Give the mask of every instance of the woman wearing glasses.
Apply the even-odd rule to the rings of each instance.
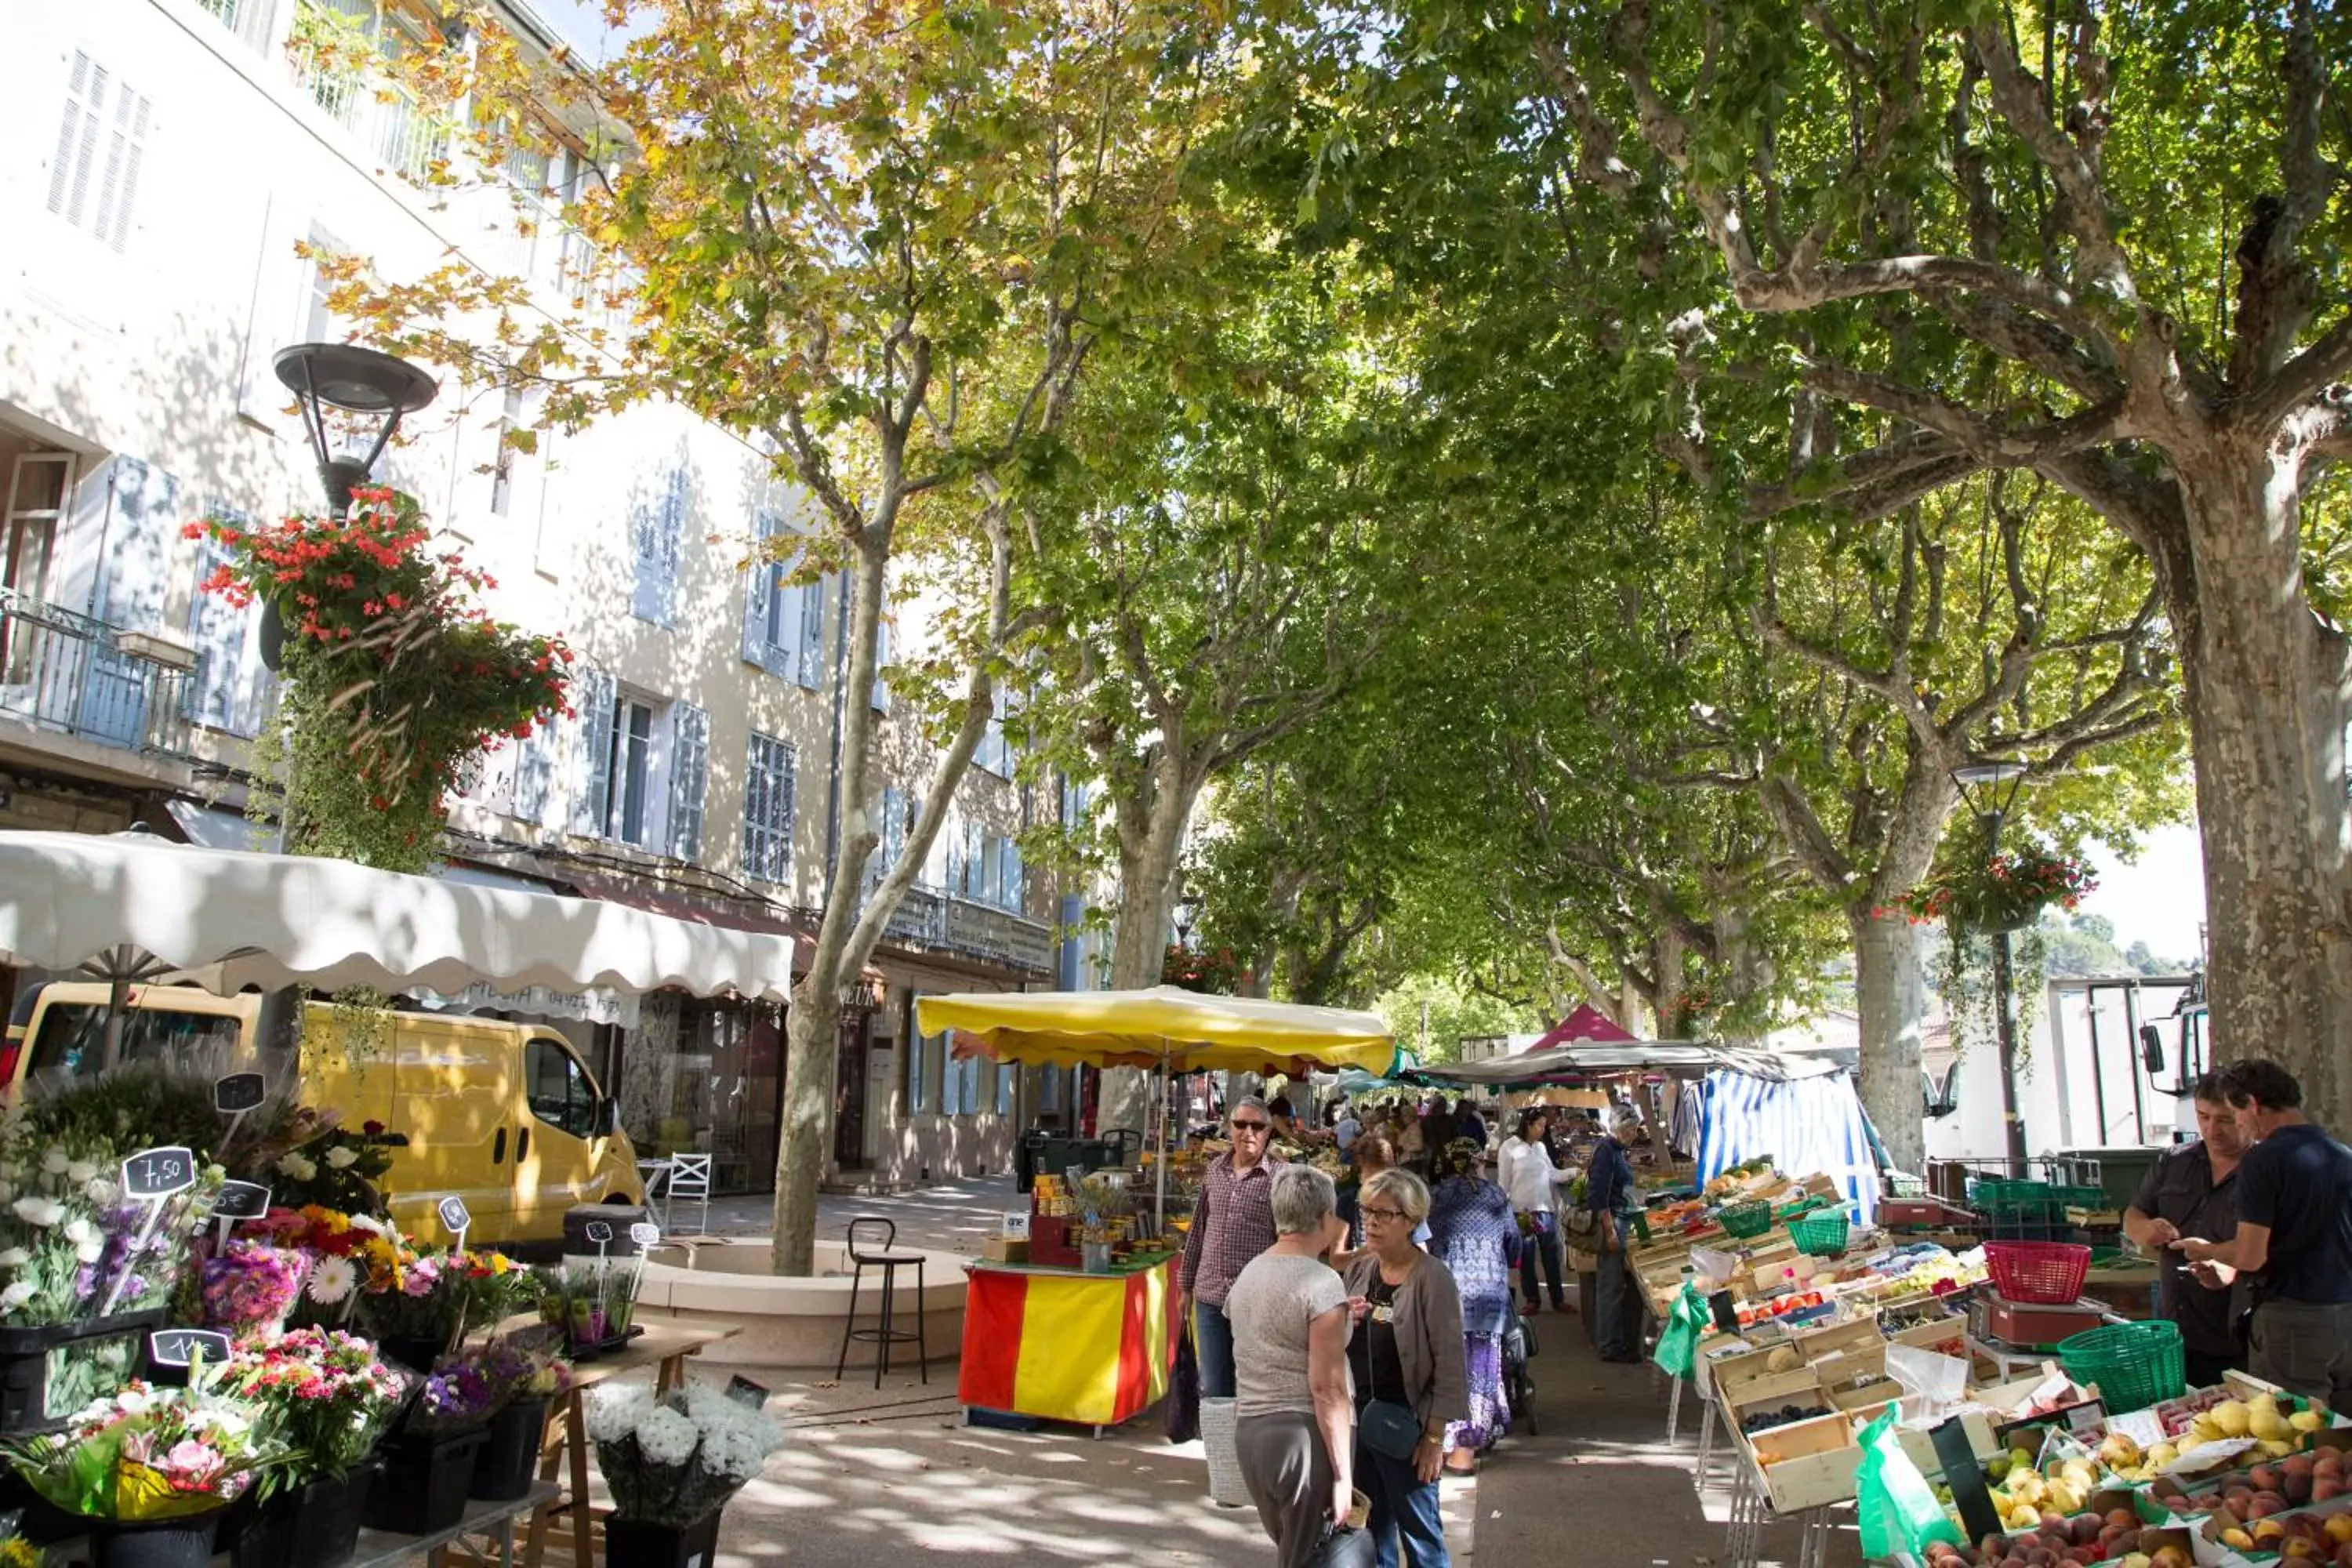
[[[1366,1179],[1359,1201],[1368,1247],[1347,1269],[1346,1283],[1356,1329],[1349,1350],[1358,1407],[1355,1482],[1370,1499],[1370,1526],[1381,1568],[1449,1568],[1437,1491],[1447,1427],[1470,1415],[1461,1300],[1452,1274],[1413,1244],[1416,1230],[1430,1211],[1430,1194],[1420,1179],[1402,1170],[1384,1169]]]
[[[1439,1157],[1444,1176],[1433,1188],[1428,1221],[1432,1255],[1446,1267],[1458,1291],[1464,1331],[1468,1412],[1447,1430],[1445,1445],[1447,1467],[1466,1474],[1475,1469],[1476,1457],[1507,1432],[1509,1414],[1504,1382],[1501,1337],[1507,1325],[1514,1264],[1519,1256],[1521,1237],[1509,1200],[1500,1187],[1478,1174],[1483,1148],[1465,1139],[1449,1146]]]

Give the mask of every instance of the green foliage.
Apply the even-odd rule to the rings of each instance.
[[[1370,1005],[1387,1020],[1402,1044],[1432,1065],[1461,1060],[1463,1039],[1538,1031],[1545,1021],[1531,1009],[1465,989],[1457,980],[1440,974],[1410,974],[1384,992]]]

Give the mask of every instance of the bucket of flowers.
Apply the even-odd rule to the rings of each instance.
[[[283,1459],[284,1447],[257,1423],[251,1405],[215,1390],[153,1388],[134,1380],[112,1395],[77,1413],[60,1431],[0,1444],[0,1453],[38,1498],[85,1525],[92,1542],[94,1568],[203,1568],[212,1556],[221,1515],[266,1468]]]
[[[463,1517],[478,1451],[486,1441],[495,1393],[477,1361],[462,1356],[444,1359],[421,1379],[404,1421],[382,1447],[383,1473],[370,1493],[363,1521],[370,1527],[402,1534],[424,1535],[451,1528]]]
[[[727,1501],[757,1474],[782,1442],[782,1433],[756,1404],[691,1384],[657,1397],[643,1386],[604,1386],[591,1394],[585,1422],[615,1509],[606,1526],[607,1568],[693,1568],[713,1561],[721,1513]]]
[[[365,1502],[379,1468],[377,1451],[408,1396],[410,1379],[383,1363],[369,1342],[339,1331],[302,1328],[239,1352],[222,1369],[217,1387],[254,1405],[262,1428],[288,1447],[287,1460],[264,1477],[258,1511],[236,1543],[236,1568],[334,1568],[354,1555]]]
[[[486,1442],[477,1456],[470,1496],[482,1500],[510,1500],[527,1496],[534,1481],[551,1405],[570,1387],[570,1367],[561,1355],[562,1335],[554,1326],[541,1325],[490,1339],[472,1358],[489,1385],[492,1409]]]
[[[220,1179],[216,1167],[205,1170],[196,1184],[156,1205],[125,1199],[120,1180],[122,1157],[135,1149],[77,1128],[50,1137],[37,1116],[12,1111],[0,1123],[0,1434],[53,1429],[69,1415],[121,1387],[136,1369],[138,1348],[146,1331],[158,1325],[187,1264],[194,1232],[204,1227]]]
[[[500,1319],[520,1300],[527,1276],[501,1253],[412,1247],[393,1235],[388,1245],[363,1247],[369,1268],[360,1288],[355,1318],[360,1330],[376,1340],[386,1356],[414,1370],[426,1370],[453,1350],[467,1329]]]
[[[566,1354],[575,1361],[585,1361],[620,1348],[645,1331],[632,1321],[641,1277],[642,1258],[634,1255],[623,1258],[568,1258],[560,1266],[539,1270],[540,1310],[542,1321],[562,1326]]]

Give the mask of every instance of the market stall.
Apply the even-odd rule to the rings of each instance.
[[[970,1264],[961,1396],[972,1411],[1101,1426],[1126,1420],[1162,1394],[1176,1344],[1167,1316],[1181,1223],[1169,1202],[1187,1154],[1171,1144],[1167,1094],[1171,1075],[1209,1069],[1300,1076],[1318,1068],[1385,1073],[1394,1060],[1394,1038],[1377,1014],[1205,994],[1163,986],[1145,990],[925,995],[917,1001],[918,1026],[924,1034],[951,1031],[953,1053],[1024,1066],[1127,1067],[1158,1070],[1160,1094],[1142,1168],[1130,1172],[1040,1173],[1023,1237],[1003,1239],[991,1258]]]

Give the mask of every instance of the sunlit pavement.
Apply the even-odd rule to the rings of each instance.
[[[878,1195],[821,1194],[817,1233],[827,1239],[843,1236],[850,1220],[869,1214],[891,1218],[898,1226],[898,1240],[903,1245],[977,1257],[985,1238],[1000,1234],[1001,1215],[1026,1211],[1027,1202],[1009,1174],[940,1184],[904,1193]],[[707,1233],[718,1237],[762,1237],[772,1233],[772,1198],[766,1194],[714,1198],[708,1208]],[[692,1234],[700,1217],[695,1205],[681,1203],[665,1228]],[[656,1198],[656,1218],[662,1205]]]

